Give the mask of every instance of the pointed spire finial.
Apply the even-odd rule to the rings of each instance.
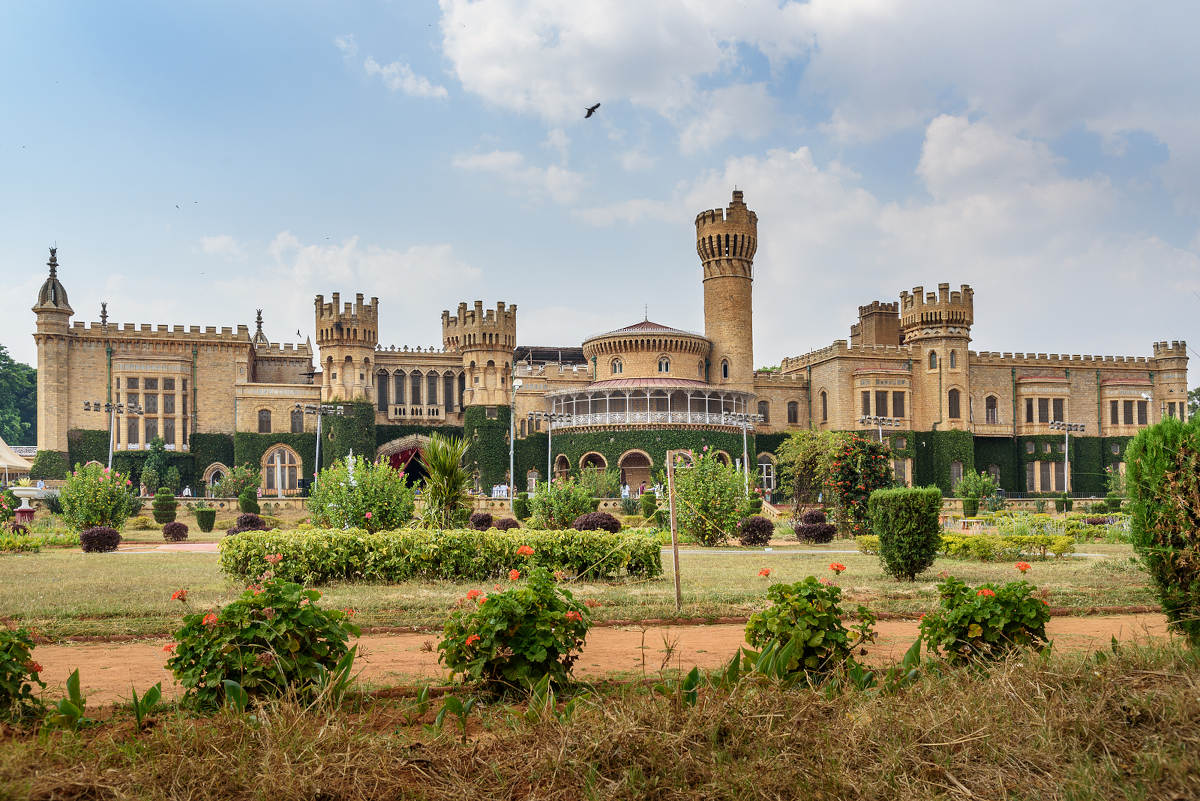
[[[648,304],[644,304],[644,321],[648,321]]]
[[[100,321],[103,326],[107,326],[108,319],[107,310],[107,301],[101,301]]]
[[[263,322],[262,313],[263,310],[261,308],[256,310],[256,333],[260,335],[262,334],[262,326]]]
[[[57,267],[58,265],[56,253],[58,247],[50,247],[49,250],[50,256],[47,265],[50,269],[50,278],[56,278]]]

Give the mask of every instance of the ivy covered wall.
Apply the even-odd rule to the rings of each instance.
[[[190,438],[190,450],[193,456],[196,471],[201,476],[208,467],[214,463],[220,463],[231,468],[235,466],[235,452],[233,435],[221,433],[193,433]]]
[[[375,407],[369,403],[356,401],[341,404],[344,408],[344,415],[329,415],[324,418],[322,436],[326,438],[321,447],[322,468],[327,467],[336,459],[344,458],[352,449],[355,454],[373,459],[376,452]]]
[[[486,493],[492,485],[505,483],[508,470],[510,410],[509,406],[471,406],[464,409],[464,436],[467,441],[466,465],[469,471],[478,471],[480,486]],[[488,408],[494,410],[495,417],[487,417]]]
[[[296,451],[301,460],[299,475],[302,478],[311,479],[315,462],[315,452],[316,438],[315,433],[280,433],[264,434],[245,432],[238,432],[233,435],[234,460],[237,465],[249,465],[254,468],[260,468],[263,455],[272,447],[278,444],[285,445]],[[371,450],[368,456],[374,456]]]
[[[951,462],[958,461],[962,463],[964,473],[975,469],[974,456],[973,435],[967,431],[943,431],[914,432],[912,436],[915,445],[914,456],[913,482],[915,486],[937,485],[945,495],[951,495],[950,472]]]
[[[426,437],[436,432],[448,437],[463,437],[464,429],[458,426],[439,426],[417,425],[383,424],[375,426],[375,443],[377,449],[382,446],[394,440],[415,434],[421,435]]]
[[[1017,455],[1018,444],[1010,437],[985,437],[975,436],[974,441],[974,463],[976,471],[986,471],[990,465],[996,465],[1000,472],[1000,486],[1008,492],[1023,492],[1024,470],[1020,465]]]
[[[78,464],[83,464],[89,461],[97,461],[106,465],[109,445],[109,432],[105,430],[94,430],[70,429],[67,436],[68,444],[68,458],[71,470]]]

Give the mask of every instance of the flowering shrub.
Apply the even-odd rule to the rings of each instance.
[[[5,489],[0,492],[0,527],[14,517],[15,511],[20,505],[20,501],[10,489]]]
[[[357,455],[351,463],[348,459],[339,459],[320,473],[308,501],[313,523],[318,526],[336,528],[361,528],[371,532],[400,528],[412,520],[414,509],[413,489],[408,486],[403,472],[395,469],[386,461],[370,462]]]
[[[0,719],[12,722],[38,715],[42,710],[42,704],[34,693],[34,686],[44,690],[45,685],[40,678],[41,666],[32,659],[34,644],[30,631],[24,628],[13,630],[0,627]]]
[[[936,487],[877,490],[870,495],[869,510],[874,534],[879,537],[880,558],[886,572],[895,578],[913,581],[916,576],[933,564],[941,539],[940,515],[942,498],[940,490]]]
[[[745,628],[745,641],[754,648],[763,649],[772,644],[779,648],[790,642],[795,643],[786,672],[803,674],[814,682],[836,669],[854,664],[851,653],[858,640],[870,639],[874,617],[865,607],[859,606],[857,611],[860,621],[857,639],[851,640],[851,632],[843,624],[840,603],[841,588],[810,576],[794,584],[772,584],[766,592],[772,604],[751,616]]]
[[[519,528],[521,527],[518,521],[512,518],[501,518],[493,522],[492,528],[502,531],[506,531]]]
[[[307,583],[353,580],[360,581],[403,582],[412,579],[441,580],[486,580],[506,575],[513,565],[523,565],[522,571],[536,566],[594,580],[619,575],[654,577],[662,574],[661,551],[656,539],[634,532],[513,530],[497,531],[403,529],[369,534],[361,530],[335,531],[331,530],[250,532],[224,538],[220,544],[220,566],[226,574],[250,580],[268,567],[263,554],[283,554],[284,561],[275,570],[278,575]],[[532,547],[534,554],[522,557],[518,551],[523,547]]]
[[[855,433],[848,433],[837,445],[831,457],[825,487],[827,497],[832,498],[835,505],[844,511],[848,520],[851,535],[870,534],[868,500],[874,491],[892,486],[891,449],[885,444],[866,439]]]
[[[482,531],[491,528],[493,523],[493,518],[491,514],[486,512],[473,512],[469,518],[469,527],[473,529]]]
[[[162,533],[165,540],[170,541],[182,541],[187,539],[188,531],[187,525],[181,522],[167,522],[162,529]]]
[[[744,518],[740,521],[738,529],[739,541],[744,546],[759,546],[766,545],[770,540],[774,532],[774,524],[764,517],[756,515]]]
[[[937,586],[941,600],[938,610],[923,616],[920,625],[921,636],[930,651],[944,655],[951,663],[1001,658],[1013,648],[1029,646],[1039,650],[1047,643],[1045,626],[1050,617],[1049,609],[1044,599],[1033,595],[1034,586],[1025,581],[1009,582],[1000,587],[991,583],[975,589],[954,577],[948,577]]]
[[[104,526],[96,526],[85,530],[80,533],[80,544],[83,552],[109,552],[117,550],[121,537],[118,531],[113,528]]]
[[[531,527],[539,529],[557,530],[570,528],[574,520],[595,508],[593,499],[588,488],[574,481],[558,479],[548,484],[539,484],[536,492],[529,500],[529,507],[531,515]]]
[[[236,681],[248,696],[278,696],[290,688],[304,694],[310,693],[347,653],[348,637],[360,633],[345,611],[322,609],[317,604],[321,593],[273,576],[269,571],[262,574],[260,584],[252,584],[239,598],[218,611],[185,613],[182,626],[175,634],[176,643],[165,648],[171,655],[165,663],[185,689],[184,703],[196,709],[213,709],[223,704],[225,691],[222,681]],[[172,597],[186,604],[186,590]]]
[[[235,466],[224,475],[211,489],[210,496],[220,498],[239,498],[246,489],[253,495],[261,483],[262,478],[260,469],[247,464]]]
[[[80,466],[68,476],[60,494],[64,520],[75,532],[101,525],[118,529],[140,504],[136,496],[136,491],[126,476],[95,463]]]
[[[453,613],[444,626],[439,658],[454,674],[461,674],[465,681],[479,682],[496,689],[529,689],[546,675],[555,683],[566,682],[590,627],[590,613],[585,605],[575,600],[570,592],[557,586],[551,574],[542,567],[532,571],[527,582],[489,595],[477,594],[464,600],[465,607]]]
[[[694,454],[693,467],[677,467],[675,474],[676,496],[676,518],[679,531],[704,545],[713,546],[722,544],[736,531],[738,523],[744,515],[745,507],[744,491],[745,477],[733,467],[725,465],[707,447]],[[750,485],[756,484],[757,476],[751,475]]]
[[[604,512],[590,512],[577,517],[572,524],[572,528],[579,531],[587,531],[602,530],[614,533],[621,531],[621,523],[611,514]]]

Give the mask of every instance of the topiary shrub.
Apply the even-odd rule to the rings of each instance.
[[[621,522],[611,514],[604,512],[591,512],[580,516],[573,521],[572,528],[579,531],[600,530],[616,533],[621,530]]]
[[[762,497],[756,495],[751,497],[746,501],[745,508],[748,516],[759,515],[762,509],[763,503]]]
[[[967,518],[973,518],[978,515],[979,507],[979,499],[974,497],[963,497],[961,501],[963,516]]]
[[[766,545],[770,540],[774,532],[774,524],[763,516],[748,516],[739,522],[738,533],[739,542],[744,546],[759,546]]]
[[[528,519],[530,515],[529,500],[529,492],[522,492],[517,494],[513,501],[513,505],[512,510],[517,520],[524,520]]]
[[[492,527],[496,528],[497,530],[504,531],[515,529],[519,529],[521,527],[518,521],[512,518],[500,518],[494,522]]]
[[[119,532],[113,528],[105,526],[96,526],[85,530],[80,533],[80,542],[81,548],[84,552],[95,553],[116,551],[121,539]]]
[[[936,487],[919,488],[898,488],[872,491],[868,503],[868,512],[874,534],[880,538],[880,558],[886,572],[894,578],[912,581],[933,563],[941,541],[939,519],[942,501],[941,490]]]
[[[162,531],[164,540],[175,542],[183,541],[187,539],[188,531],[187,525],[181,522],[172,521],[164,524]]]
[[[1126,451],[1127,466],[1126,479],[1131,508],[1130,533],[1134,547],[1154,581],[1157,596],[1171,627],[1184,634],[1193,647],[1200,647],[1200,506],[1196,503],[1200,495],[1200,416],[1185,423],[1173,418],[1142,430],[1130,443]]]
[[[657,499],[654,490],[647,490],[641,494],[639,500],[642,516],[648,519],[652,517],[657,509]]]
[[[176,519],[176,511],[178,504],[170,489],[166,487],[158,488],[152,503],[154,520],[158,523],[163,524],[171,522]]]
[[[1044,599],[1032,597],[1033,586],[1025,581],[1009,582],[1002,586],[986,584],[974,589],[955,577],[949,577],[938,585],[941,601],[937,611],[923,615],[920,624],[921,637],[930,651],[942,655],[951,663],[1002,658],[1015,647],[1031,647],[1039,651],[1047,644],[1045,626],[1050,617],[1048,606]]]
[[[39,677],[43,667],[32,659],[34,644],[30,630],[24,628],[13,630],[0,627],[0,719],[13,723],[40,716],[43,710],[43,705],[34,688],[35,684],[39,692],[45,689],[45,684]]]
[[[217,510],[212,508],[196,508],[194,512],[198,526],[202,532],[210,532],[214,529]]]
[[[484,531],[492,527],[493,519],[491,513],[479,511],[481,512],[474,512],[470,515],[469,522],[469,527],[475,530]]]
[[[239,510],[243,513],[259,514],[260,508],[257,497],[257,493],[254,488],[246,487],[238,497]]]
[[[816,544],[824,544],[832,541],[836,532],[836,525],[827,522],[826,513],[822,508],[808,509],[800,516],[799,521],[793,518],[792,525],[798,541]]]
[[[247,531],[267,531],[272,528],[262,517],[255,513],[243,513],[237,518],[233,527],[227,530],[227,535],[231,535]]]

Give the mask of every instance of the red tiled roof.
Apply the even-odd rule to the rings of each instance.
[[[588,340],[619,334],[634,334],[643,333],[679,335],[704,338],[700,334],[670,327],[648,320],[643,320],[631,325],[611,331],[589,337]]]

